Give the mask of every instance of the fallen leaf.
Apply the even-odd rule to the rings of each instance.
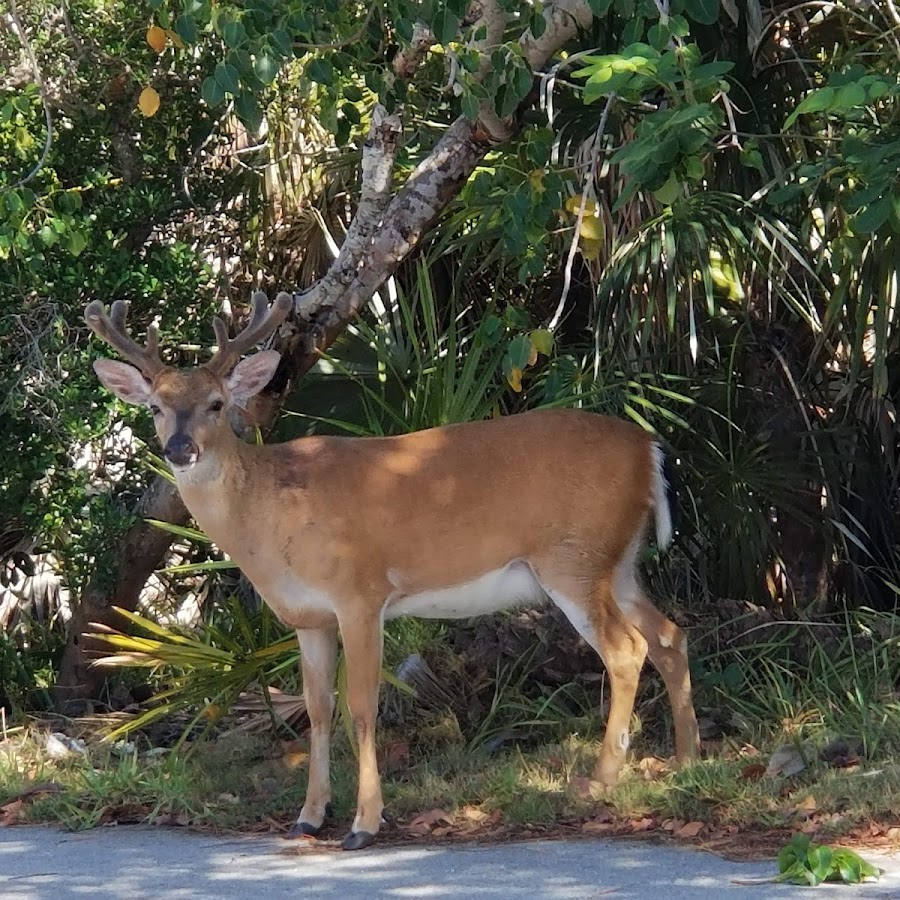
[[[471,822],[477,823],[481,823],[488,819],[489,814],[486,812],[476,807],[470,806],[466,806],[461,811],[462,816]]]
[[[22,810],[25,804],[23,799],[16,799],[0,807],[0,827],[11,826],[17,824],[20,818]]]
[[[502,824],[503,820],[503,812],[499,809],[495,809],[489,816],[485,823],[486,825],[495,826]]]
[[[765,771],[765,775],[770,777],[777,776],[789,777],[797,774],[806,768],[806,764],[799,750],[794,746],[784,746],[775,751],[771,757]]]
[[[594,792],[598,787],[597,783],[584,776],[572,776],[569,781],[569,787],[580,799],[594,799]]]
[[[288,751],[283,753],[280,762],[287,769],[292,770],[304,766],[307,762],[309,758],[308,752],[299,749]]]
[[[744,780],[753,781],[759,780],[766,772],[766,766],[760,763],[753,763],[743,767],[741,770],[741,776]]]
[[[810,794],[806,796],[803,800],[796,804],[795,808],[797,811],[808,812],[815,812],[818,808],[818,804],[814,796]]]
[[[382,771],[387,772],[395,771],[408,761],[409,755],[409,745],[407,741],[403,740],[396,740],[389,744],[385,749],[383,754]]]
[[[604,804],[598,804],[593,810],[591,814],[591,820],[599,822],[608,823],[615,821],[616,817],[616,812],[614,808]]]
[[[669,773],[669,767],[667,761],[654,757],[644,757],[637,766],[646,780],[656,780]]]
[[[631,821],[630,826],[632,831],[637,832],[649,830],[653,828],[655,824],[655,819],[648,817],[643,817],[643,818]]]
[[[676,835],[683,838],[693,838],[697,836],[703,828],[705,823],[698,821],[693,821],[685,824],[675,832]]]
[[[146,39],[148,44],[157,54],[161,54],[165,49],[168,38],[166,31],[157,25],[153,25],[147,30]]]
[[[588,832],[597,832],[601,833],[610,831],[615,827],[613,823],[605,821],[600,821],[589,819],[582,823],[581,830]]]
[[[434,808],[415,817],[410,824],[410,827],[415,828],[424,826],[429,829],[441,822],[451,825],[453,824],[453,818],[440,808]]]
[[[160,97],[157,91],[151,87],[146,87],[142,91],[139,97],[138,106],[142,114],[146,117],[151,117],[156,114],[160,106]],[[211,704],[204,709],[204,716],[212,721],[216,721],[220,714],[219,707],[215,704]]]

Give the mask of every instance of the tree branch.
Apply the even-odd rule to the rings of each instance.
[[[26,184],[38,174],[45,164],[51,148],[53,139],[53,123],[49,100],[38,63],[18,13],[17,0],[10,0],[9,11],[3,16],[11,32],[17,36],[31,64],[35,81],[40,92],[44,108],[47,132],[42,153],[36,164],[25,176],[15,183],[7,187],[6,190],[13,190]]]

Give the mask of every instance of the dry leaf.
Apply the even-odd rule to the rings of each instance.
[[[595,799],[602,794],[603,788],[601,784],[583,776],[572,776],[569,781],[569,789],[574,792],[576,796],[582,799]]]
[[[383,755],[382,768],[383,772],[390,772],[399,768],[408,761],[409,755],[409,745],[407,741],[403,740],[396,740],[389,744],[384,750]]]
[[[795,808],[799,812],[815,812],[818,808],[818,804],[814,796],[810,794],[797,804]]]
[[[476,807],[470,806],[466,806],[461,811],[462,815],[469,821],[477,823],[481,823],[488,819],[488,813]]]
[[[589,819],[584,822],[581,827],[583,831],[598,833],[603,833],[611,831],[615,826],[610,822],[600,821]]]
[[[649,830],[653,828],[655,824],[655,819],[648,817],[644,817],[637,820],[632,820],[630,823],[631,830],[637,832]]]
[[[146,117],[151,117],[155,115],[160,107],[160,97],[157,91],[151,87],[144,88],[139,97],[138,106],[142,114]],[[205,717],[215,721],[221,713],[216,704],[211,704],[204,709]]]
[[[654,757],[644,757],[639,764],[639,769],[646,780],[655,780],[669,773],[669,767],[667,761]]]
[[[147,30],[146,39],[149,45],[157,54],[161,54],[165,49],[168,39],[166,31],[157,25],[153,25]]]
[[[439,808],[435,808],[419,815],[411,821],[410,827],[415,828],[424,826],[429,829],[441,822],[452,825],[454,820],[443,810]]]
[[[766,772],[766,766],[760,763],[753,763],[745,766],[741,769],[741,777],[746,780],[751,781],[759,780]]]
[[[24,806],[24,800],[20,799],[16,799],[0,807],[0,828],[17,824],[20,818],[22,810]]]
[[[697,836],[704,827],[704,823],[699,821],[693,821],[685,824],[678,829],[675,833],[678,836],[684,838],[693,838]]]

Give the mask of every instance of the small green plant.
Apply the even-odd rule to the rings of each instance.
[[[807,835],[801,833],[793,836],[791,840],[778,854],[779,875],[775,881],[816,886],[824,882],[838,882],[850,884],[860,883],[868,878],[878,878],[882,870],[865,861],[853,851],[842,848],[833,848],[827,845],[813,843]]]

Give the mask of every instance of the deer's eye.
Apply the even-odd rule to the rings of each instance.
[[[224,405],[221,399],[212,402],[209,406],[209,411],[214,413],[222,410]]]
[[[160,415],[161,411],[160,407],[155,404],[150,404],[149,409],[151,413],[154,417]]]

